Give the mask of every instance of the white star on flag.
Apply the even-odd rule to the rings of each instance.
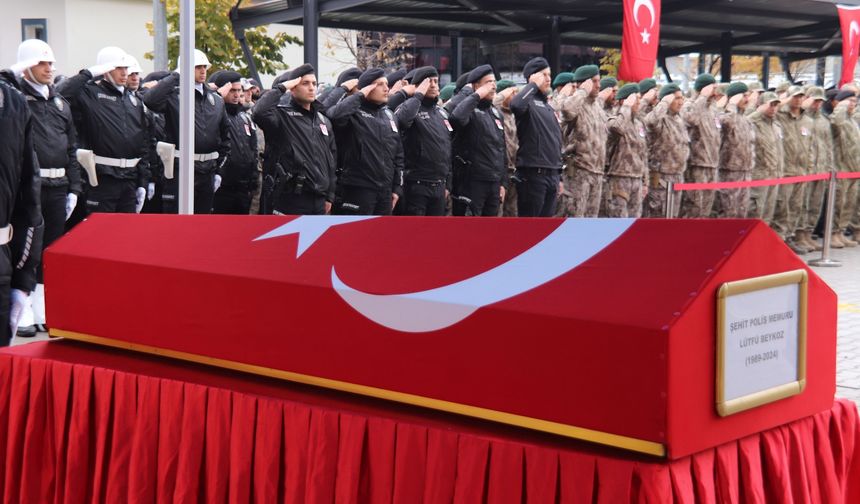
[[[643,29],[643,32],[640,33],[642,40],[643,44],[649,44],[650,42],[650,34],[647,29]]]

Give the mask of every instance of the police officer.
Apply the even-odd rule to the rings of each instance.
[[[734,82],[727,87],[726,94],[722,100],[726,101],[725,110],[720,116],[722,139],[720,155],[719,178],[721,182],[750,181],[754,162],[754,145],[751,141],[754,137],[754,126],[744,112],[748,103],[748,88],[743,82]],[[745,218],[749,202],[750,188],[723,189],[718,192],[718,216],[725,218]]]
[[[65,223],[75,208],[82,189],[80,167],[75,157],[77,139],[71,109],[68,102],[56,94],[53,85],[53,65],[55,61],[52,49],[43,40],[31,39],[20,43],[17,62],[12,68],[15,73],[21,73],[19,86],[28,103],[33,123],[33,140],[40,169],[41,183],[41,207],[44,224],[43,250],[64,233]],[[45,323],[43,275],[41,264],[38,270],[38,284],[33,295],[28,298],[35,310],[35,318],[29,302],[18,335],[35,336],[36,328],[32,323],[39,325]]]
[[[89,184],[86,200],[87,212],[109,212],[126,213],[139,212],[142,208],[150,175],[148,154],[150,134],[144,107],[140,100],[126,88],[128,68],[131,64],[129,56],[119,47],[107,47],[98,52],[96,65],[62,81],[57,87],[57,92],[71,103],[80,147],[76,157],[86,171]]]
[[[501,112],[493,104],[497,85],[493,69],[490,65],[481,65],[470,72],[468,79],[475,92],[466,97],[455,109],[452,115],[452,121],[456,131],[460,148],[458,155],[463,159],[462,167],[466,170],[463,179],[466,183],[464,194],[471,200],[471,214],[478,216],[498,216],[501,203],[505,198],[507,182],[507,154],[505,141],[504,120]]]
[[[40,204],[40,176],[33,146],[33,126],[30,113],[24,96],[4,80],[0,78],[0,190],[4,196],[0,205],[0,246],[4,249],[0,257],[0,346],[7,346],[15,333],[29,294],[35,288],[37,266],[41,256],[41,244],[43,231]]]
[[[214,213],[227,214],[248,215],[250,211],[251,199],[257,183],[257,128],[242,103],[242,77],[239,73],[231,71],[222,71],[211,81],[217,88],[224,101],[229,126],[230,156],[223,168],[223,178],[221,186],[214,196]]]
[[[357,92],[356,85],[362,71],[354,66],[340,73],[337,79],[335,86],[328,89],[319,95],[318,100],[324,108],[330,107],[341,101],[344,97]]]
[[[608,217],[624,218],[641,216],[643,197],[648,188],[644,185],[648,175],[648,150],[645,127],[639,118],[639,88],[637,84],[626,84],[616,93],[616,101],[619,105],[617,113],[610,117],[607,124],[611,141],[614,146],[607,175],[606,194],[606,209]]]
[[[325,111],[337,129],[345,135],[343,185],[343,201],[338,213],[357,214],[390,215],[394,206],[402,195],[404,160],[400,133],[394,113],[387,107],[388,95],[387,80],[382,69],[372,68],[363,72],[357,83],[359,91]]]
[[[447,194],[450,188],[451,158],[451,139],[453,128],[448,115],[438,104],[439,88],[437,70],[430,65],[416,70],[412,83],[417,86],[413,95],[397,108],[395,114],[399,130],[403,137],[403,146],[405,165],[405,185],[404,192],[407,215],[441,216],[445,214]]]
[[[146,113],[150,128],[151,142],[150,150],[150,162],[151,180],[147,188],[147,199],[142,210],[143,213],[163,213],[163,202],[162,198],[165,180],[163,163],[156,149],[158,142],[167,142],[166,123],[165,115],[146,108]],[[145,76],[137,93],[142,99],[154,87],[158,85],[159,81],[171,74],[166,71],[155,71]]]
[[[189,76],[195,80],[194,189],[194,213],[199,214],[212,213],[214,194],[221,185],[223,166],[227,163],[229,154],[229,127],[223,99],[218,93],[212,90],[205,84],[207,71],[210,65],[208,58],[202,51],[195,49],[194,76]],[[163,197],[164,213],[176,213],[178,209],[178,189],[179,149],[179,122],[180,118],[179,89],[180,77],[178,73],[174,73],[163,79],[145,95],[144,100],[147,107],[165,115],[166,123],[167,142],[173,146],[162,144],[160,154],[166,161],[170,157],[174,157],[174,164],[172,168],[166,166],[166,177]]]
[[[721,131],[722,125],[715,111],[716,95],[716,81],[711,74],[701,74],[696,78],[694,86],[697,96],[682,107],[681,114],[687,124],[691,140],[691,149],[688,167],[685,173],[685,181],[691,183],[710,183],[716,181],[721,142]],[[714,203],[714,191],[691,191],[684,193],[682,203],[682,217],[699,218],[709,217]]]
[[[555,112],[547,102],[551,86],[551,74],[547,60],[538,56],[526,63],[522,73],[528,82],[511,101],[510,107],[516,118],[519,143],[517,155],[517,172],[520,180],[517,184],[518,202],[518,216],[523,217],[548,217],[554,214],[558,195],[563,188],[561,181],[561,129]]]
[[[670,83],[661,88],[658,95],[659,102],[650,113],[645,116],[645,123],[648,133],[649,148],[648,155],[648,189],[643,208],[643,216],[654,218],[662,218],[666,216],[667,192],[669,183],[682,183],[690,151],[690,139],[686,124],[679,114],[685,100],[679,86]],[[676,198],[671,214],[674,218],[679,216],[681,200]]]
[[[316,88],[317,84],[314,67],[304,64],[288,73],[285,80],[274,89],[263,95],[256,105],[255,119],[264,131],[268,142],[281,145],[277,162],[273,164],[275,173],[267,172],[263,177],[274,179],[273,209],[275,214],[325,214],[330,212],[335,198],[337,153],[332,123],[322,112],[322,104],[316,100]],[[285,106],[284,97],[288,100]]]

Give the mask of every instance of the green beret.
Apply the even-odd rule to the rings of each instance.
[[[496,82],[496,92],[500,92],[508,88],[515,86],[515,83],[511,80],[505,79],[503,79]]]
[[[658,97],[662,100],[666,96],[672,94],[676,92],[681,91],[680,87],[676,84],[670,83],[661,88]]]
[[[638,84],[633,83],[629,83],[621,87],[617,92],[615,97],[617,101],[622,101],[629,97],[629,96],[640,92],[640,88]]]
[[[641,80],[638,85],[640,93],[644,94],[657,86],[656,80],[652,78]]]
[[[573,75],[573,82],[582,82],[592,78],[599,75],[599,67],[595,65],[585,65],[576,69]]]
[[[574,80],[574,74],[570,72],[560,72],[555,78],[552,83],[553,88],[566,85]]]
[[[705,73],[698,76],[695,81],[694,85],[694,89],[698,92],[709,85],[716,83],[716,79],[710,74]]]
[[[453,84],[449,83],[440,90],[440,97],[443,101],[447,101],[451,99],[454,93],[456,86]]]
[[[728,87],[725,94],[728,98],[732,98],[734,96],[738,94],[746,93],[748,91],[748,87],[745,83],[741,82],[732,82]]]
[[[601,91],[607,88],[612,87],[616,87],[618,84],[618,80],[612,77],[606,77],[600,80],[600,89]]]

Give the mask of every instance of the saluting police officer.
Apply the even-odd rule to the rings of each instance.
[[[464,99],[455,109],[451,118],[457,134],[460,151],[458,154],[464,161],[461,166],[466,172],[462,178],[465,183],[464,195],[471,199],[471,213],[476,216],[497,216],[508,184],[507,169],[507,155],[503,117],[501,112],[492,104],[496,91],[496,81],[493,69],[490,65],[481,65],[470,72],[468,80],[475,91]]]
[[[437,70],[431,66],[426,66],[416,70],[411,83],[417,86],[414,94],[398,107],[395,113],[399,129],[403,136],[403,145],[405,164],[405,210],[407,215],[418,215],[441,216],[445,214],[447,193],[450,186],[451,156],[451,137],[453,130],[448,113],[438,106],[439,88]]]
[[[316,98],[317,83],[314,68],[308,64],[303,64],[287,74],[285,79],[274,89],[263,95],[256,105],[255,119],[263,130],[268,142],[280,145],[276,162],[266,165],[276,173],[265,173],[266,180],[273,179],[273,208],[275,214],[325,214],[330,212],[335,196],[337,151],[331,121],[321,113],[322,105]]]
[[[4,80],[0,78],[0,191],[4,196],[0,209],[0,246],[4,250],[0,257],[0,346],[7,346],[17,330],[18,322],[29,295],[36,285],[36,269],[41,256],[41,245],[43,229],[40,207],[40,177],[33,144],[33,127],[30,113],[24,96]]]
[[[148,153],[150,133],[144,107],[138,98],[126,88],[127,72],[130,62],[129,56],[119,47],[105,47],[98,53],[96,65],[62,81],[57,87],[57,92],[71,102],[80,148],[76,157],[86,171],[89,183],[86,201],[88,212],[109,212],[126,213],[139,212],[142,208],[150,176]]]
[[[206,74],[210,64],[208,58],[202,51],[195,49],[194,74],[191,78],[195,79],[194,188],[194,214],[212,213],[214,194],[223,182],[221,172],[230,155],[229,128],[223,99],[220,95],[206,86]],[[164,213],[177,213],[179,153],[179,122],[180,118],[179,87],[180,77],[179,73],[173,73],[163,79],[145,95],[144,100],[147,107],[165,115],[168,144],[160,144],[159,152],[168,166],[170,157],[174,158],[173,167],[165,166],[166,176],[163,198]]]
[[[402,195],[404,158],[400,134],[394,114],[387,106],[388,96],[387,80],[382,69],[374,68],[363,72],[357,83],[358,91],[327,110],[326,114],[345,136],[343,159],[344,165],[341,209],[335,209],[342,214],[390,215],[395,204]]]

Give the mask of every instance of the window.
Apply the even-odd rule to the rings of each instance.
[[[47,23],[46,19],[43,18],[39,19],[21,19],[22,29],[22,40],[37,39],[47,42]]]

